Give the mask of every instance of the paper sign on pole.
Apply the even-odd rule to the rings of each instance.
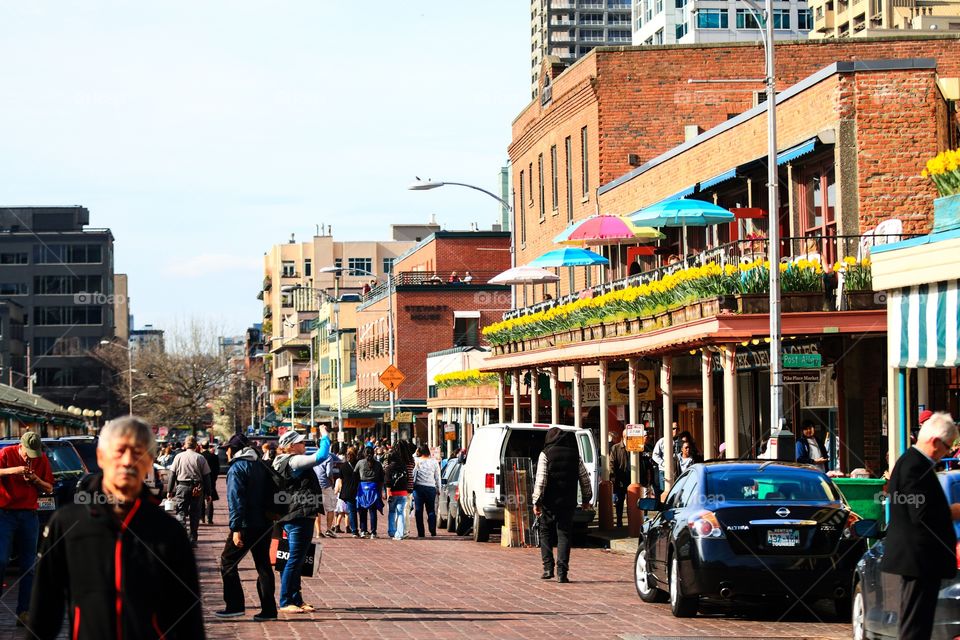
[[[631,453],[643,451],[646,443],[647,433],[646,429],[643,425],[629,424],[625,426],[624,435],[624,441],[626,450]]]

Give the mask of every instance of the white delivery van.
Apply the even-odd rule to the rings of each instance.
[[[482,426],[476,429],[468,447],[466,462],[461,471],[458,489],[461,521],[472,519],[474,541],[487,542],[491,531],[502,526],[504,519],[504,483],[500,474],[506,458],[528,458],[532,460],[534,476],[547,431],[553,426],[576,433],[578,446],[581,458],[590,475],[593,494],[592,505],[596,504],[598,489],[598,458],[593,436],[590,430],[561,425],[519,423],[515,424],[497,424]],[[575,525],[585,526],[593,519],[595,510],[583,510],[578,506],[574,519]],[[465,527],[458,527],[461,534],[465,532]]]

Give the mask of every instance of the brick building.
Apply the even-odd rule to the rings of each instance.
[[[390,282],[374,288],[357,309],[357,399],[360,406],[389,411],[389,394],[379,381],[379,375],[390,365],[389,342],[389,310],[392,303],[395,344],[394,364],[407,376],[396,393],[396,411],[420,413],[426,410],[427,389],[426,362],[429,353],[456,346],[475,346],[481,342],[480,328],[497,320],[510,308],[510,287],[486,284],[489,279],[510,267],[509,232],[466,231],[437,231],[396,260]],[[417,422],[421,437],[425,437],[425,418],[421,417]]]

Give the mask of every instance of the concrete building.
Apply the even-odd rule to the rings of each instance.
[[[810,0],[809,4],[813,15],[813,27],[809,38],[858,38],[882,36],[911,36],[919,32],[930,33],[960,33],[960,1],[954,0],[905,0],[873,2],[861,2],[842,0]]]
[[[140,350],[157,349],[162,352],[165,350],[164,331],[160,329],[156,329],[149,324],[140,329],[131,330],[128,342],[129,347],[135,357]]]
[[[85,207],[0,207],[0,295],[13,300],[23,308],[23,341],[29,344],[30,374],[36,374],[35,392],[57,404],[109,412],[111,399],[102,365],[88,354],[104,340],[113,340],[117,334],[113,236],[109,229],[89,228],[90,214]],[[14,383],[23,389],[25,377],[14,375]],[[27,366],[25,362],[14,373],[25,374]]]
[[[541,76],[545,64],[557,64],[563,67],[569,66],[598,46],[632,43],[630,0],[531,0],[531,98],[535,99],[542,94]]]
[[[10,299],[0,299],[0,384],[6,384],[10,386],[26,386],[20,382],[24,379],[24,371],[26,370],[25,357],[24,330],[24,308],[16,302]]]
[[[762,38],[759,23],[749,4],[741,0],[709,0],[698,2],[691,0],[632,0],[633,45],[695,44],[700,43],[746,42],[760,42]],[[804,0],[778,0],[774,7],[774,39],[779,40],[802,40],[807,38],[813,24],[810,10]]]

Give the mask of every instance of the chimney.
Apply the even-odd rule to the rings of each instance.
[[[291,244],[295,244],[295,234],[293,233],[292,232],[290,238],[289,243]]]
[[[437,225],[436,214],[431,214],[430,225]]]

